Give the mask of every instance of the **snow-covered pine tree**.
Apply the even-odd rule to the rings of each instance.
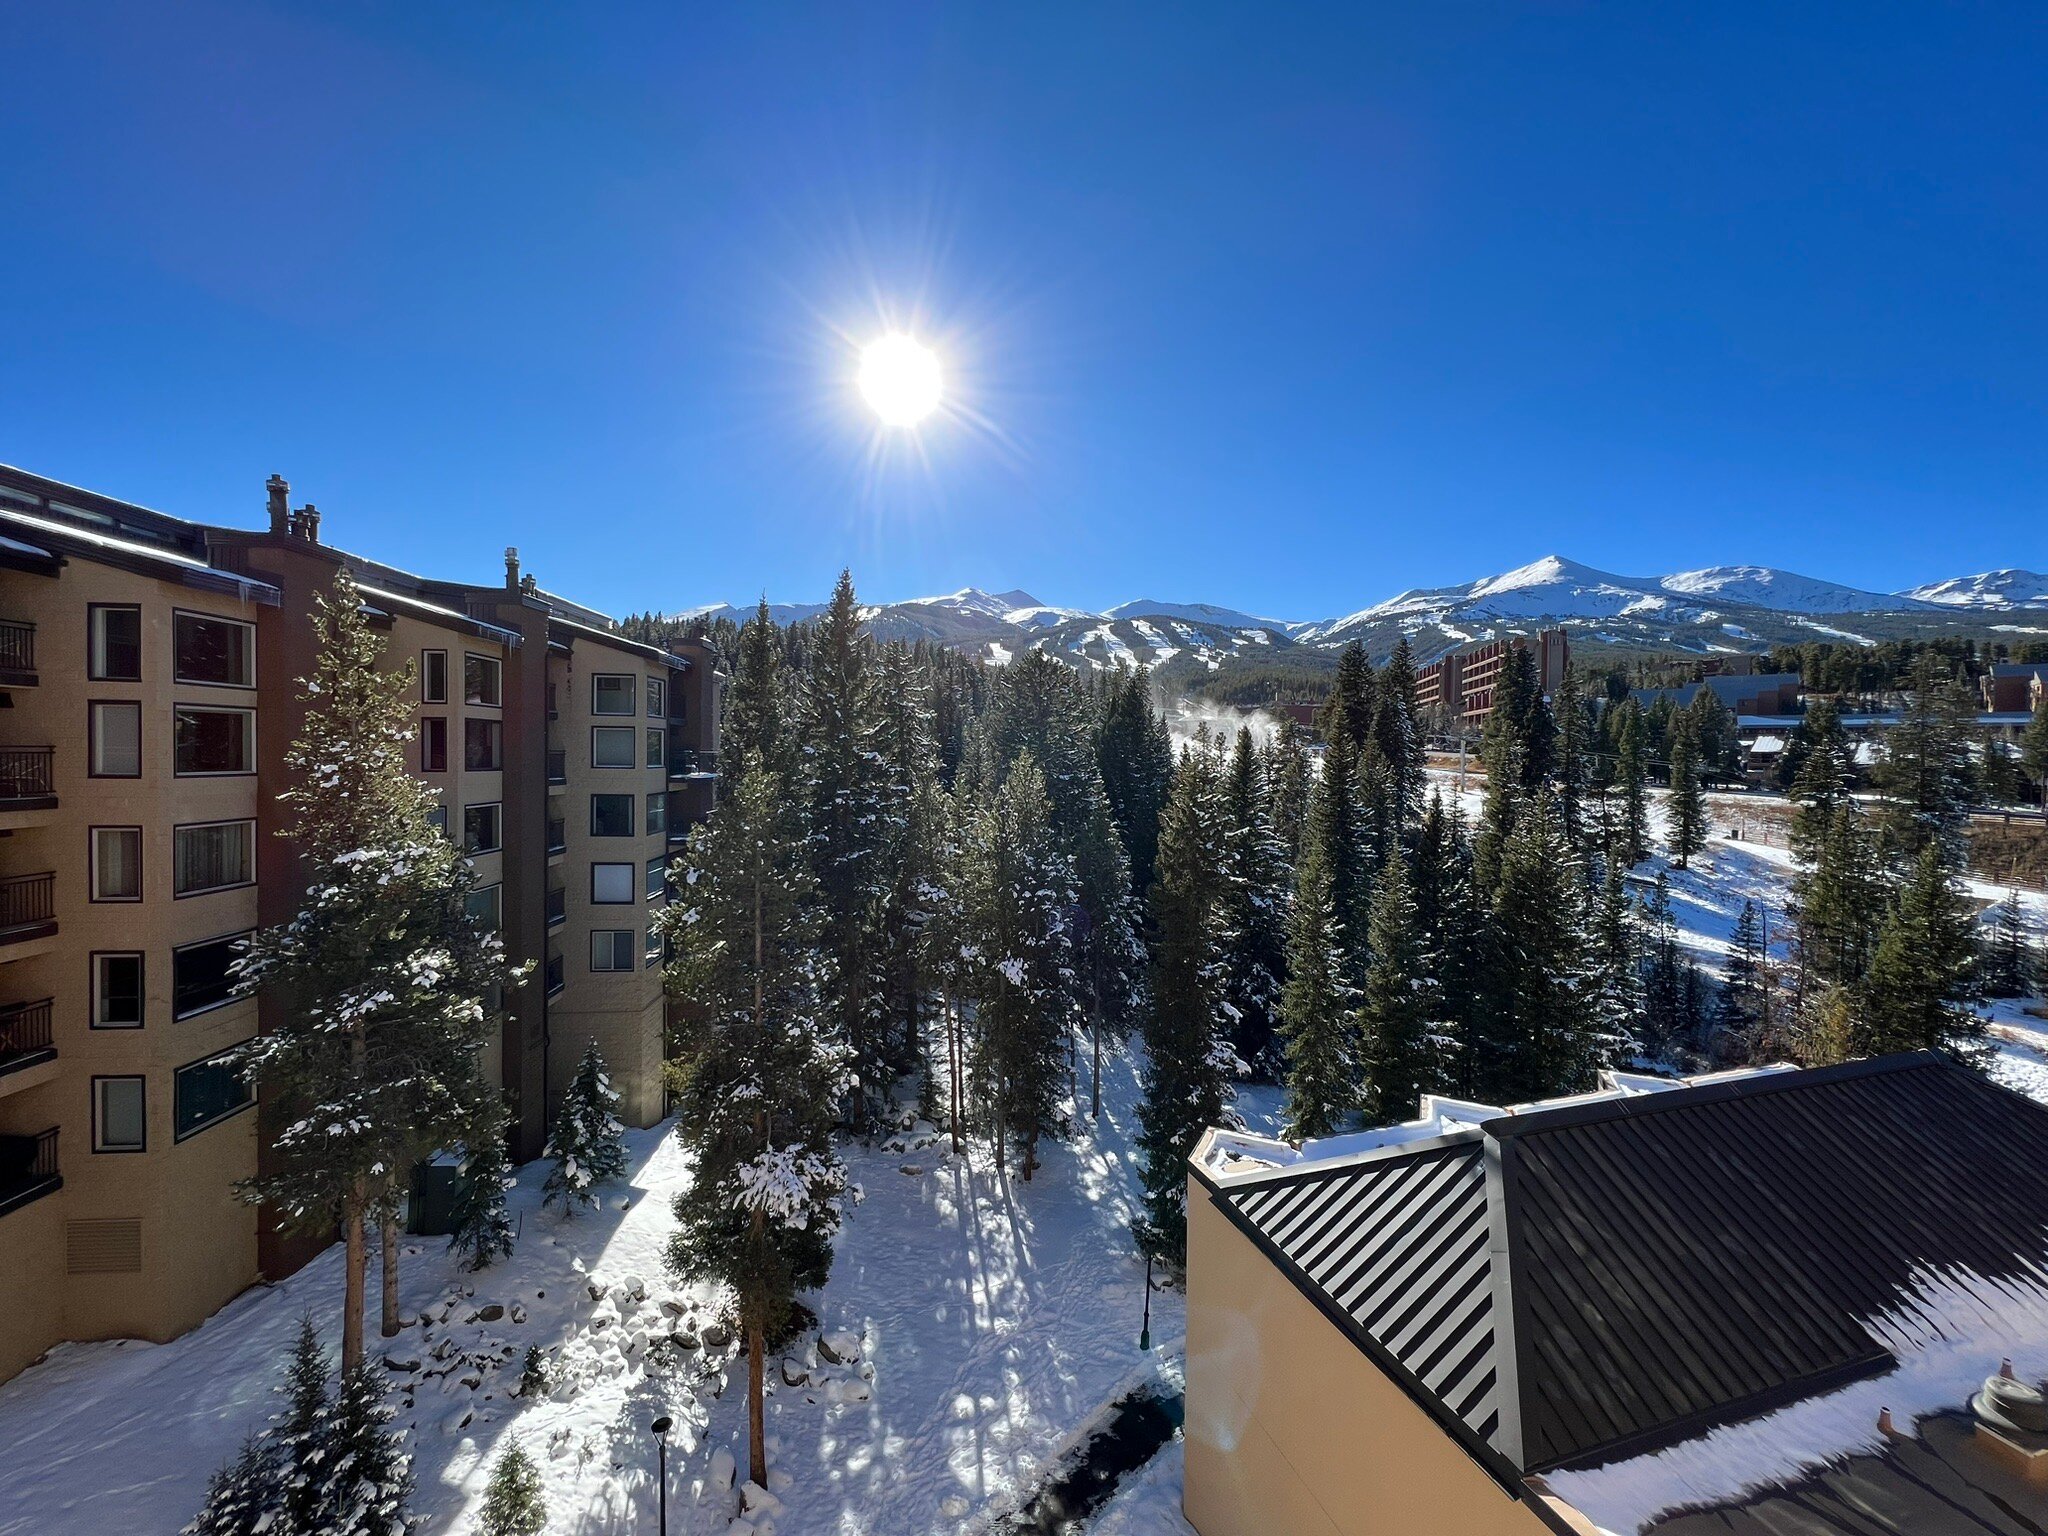
[[[2024,915],[2017,889],[2011,888],[1995,910],[1992,929],[1983,957],[1984,991],[1991,997],[2008,998],[2029,995],[2032,990],[2034,966]]]
[[[1576,667],[1568,666],[1552,701],[1556,743],[1553,784],[1566,840],[1573,848],[1583,848],[1588,841],[1584,807],[1590,779],[1589,746],[1593,726]]]
[[[819,906],[819,943],[826,957],[824,1004],[829,1027],[851,1047],[860,1090],[854,1117],[861,1127],[873,1126],[882,1112],[897,1070],[882,978],[877,918],[891,884],[885,856],[898,824],[891,816],[894,798],[882,730],[882,710],[873,644],[865,632],[850,573],[842,571],[831,602],[813,627],[811,657],[801,691],[801,797],[808,811],[811,853]]]
[[[1834,701],[1824,696],[1813,699],[1793,736],[1800,760],[1788,793],[1797,806],[1788,843],[1796,859],[1809,864],[1814,861],[1836,811],[1849,797],[1851,768],[1850,745]]]
[[[1370,960],[1365,979],[1361,1015],[1366,1062],[1366,1103],[1369,1119],[1391,1123],[1418,1114],[1421,1095],[1442,1087],[1442,1065],[1438,1048],[1443,1000],[1426,965],[1424,936],[1419,932],[1406,855],[1396,846],[1385,859],[1374,890],[1369,935]]]
[[[1274,1074],[1278,1045],[1276,1032],[1286,972],[1287,912],[1290,871],[1270,823],[1267,789],[1249,729],[1240,727],[1222,784],[1223,878],[1220,913],[1224,951],[1225,1000],[1233,1047],[1254,1072],[1266,1077]]]
[[[1503,849],[1489,935],[1489,1003],[1483,1015],[1476,1065],[1480,1091],[1492,1103],[1521,1102],[1587,1088],[1600,1061],[1599,1044],[1581,999],[1584,880],[1575,854],[1566,844],[1555,800],[1541,789],[1520,812]]]
[[[1183,752],[1161,825],[1158,863],[1151,904],[1154,927],[1151,995],[1144,1033],[1148,1056],[1138,1144],[1145,1157],[1144,1185],[1146,1213],[1137,1231],[1141,1247],[1175,1265],[1185,1261],[1185,1160],[1205,1127],[1237,1123],[1230,1107],[1232,1079],[1244,1070],[1228,1043],[1223,1005],[1219,920],[1221,837],[1215,763],[1207,753]]]
[[[499,1457],[488,1484],[479,1516],[479,1536],[539,1536],[548,1521],[541,1477],[521,1445],[515,1441]]]
[[[879,897],[874,920],[875,960],[880,990],[878,1004],[890,1028],[884,1050],[889,1072],[898,1078],[923,1064],[922,1022],[928,987],[921,973],[918,929],[925,917],[917,893],[930,872],[936,845],[937,756],[932,732],[932,697],[928,679],[907,645],[891,641],[880,652],[881,748],[887,768],[879,811],[885,832],[878,865],[887,882]]]
[[[382,640],[369,626],[353,579],[344,568],[317,607],[318,662],[304,685],[305,723],[285,756],[293,787],[282,792],[290,837],[309,878],[299,915],[251,937],[239,962],[238,992],[286,997],[277,1028],[243,1046],[237,1059],[255,1080],[277,1125],[271,1166],[239,1186],[245,1197],[269,1205],[284,1231],[326,1235],[338,1224],[346,1244],[342,1350],[345,1366],[361,1361],[366,1268],[364,1221],[389,1210],[415,1161],[459,1140],[493,1094],[478,1068],[479,1053],[497,1026],[483,1001],[519,981],[524,969],[508,964],[498,935],[484,931],[466,908],[476,877],[459,851],[428,819],[435,793],[408,771],[405,749],[414,732],[411,671],[379,669]]]
[[[1929,648],[1921,651],[1907,683],[1905,706],[1895,727],[1884,734],[1884,754],[1871,777],[1884,798],[1882,824],[1888,846],[1902,863],[1909,863],[1929,841],[1939,844],[1946,868],[1959,872],[1967,863],[1966,831],[1968,812],[1977,795],[1975,706],[1968,688],[1948,669],[1939,653]]]
[[[1055,843],[1050,802],[1034,756],[1026,749],[1011,768],[998,794],[984,802],[971,830],[963,883],[967,941],[975,956],[968,983],[976,1014],[971,1039],[972,1082],[994,1125],[999,1161],[1021,1151],[1021,1173],[1027,1183],[1036,1169],[1040,1140],[1058,1133],[1066,1044],[1077,1015],[1075,959],[1069,939],[1069,916],[1077,894],[1071,864]]]
[[[1352,988],[1360,985],[1366,960],[1371,890],[1371,838],[1357,760],[1347,740],[1339,736],[1326,750],[1320,774],[1312,788],[1303,840],[1318,847],[1330,875],[1332,898],[1344,950],[1345,975]]]
[[[1698,746],[1692,716],[1681,711],[1674,719],[1669,745],[1669,770],[1670,786],[1667,804],[1670,849],[1678,869],[1687,869],[1690,856],[1704,848],[1706,837],[1706,808],[1700,785]]]
[[[1174,773],[1174,757],[1165,724],[1153,708],[1149,673],[1142,666],[1134,671],[1120,665],[1109,687],[1096,744],[1098,765],[1111,813],[1129,861],[1133,903],[1142,908],[1154,877],[1161,817]]]
[[[1326,742],[1334,746],[1341,736],[1354,759],[1371,737],[1376,701],[1376,677],[1362,643],[1354,640],[1346,645],[1340,654],[1330,693],[1318,713],[1317,725]]]
[[[1306,842],[1289,920],[1288,977],[1283,993],[1280,1028],[1284,1045],[1287,1100],[1284,1134],[1294,1142],[1330,1136],[1362,1102],[1362,1051],[1344,938],[1336,910],[1327,853],[1313,840]]]
[[[262,1435],[248,1436],[236,1457],[216,1471],[209,1483],[205,1504],[199,1516],[184,1528],[181,1536],[284,1536],[277,1523],[282,1504],[282,1481],[275,1444]]]
[[[494,1115],[466,1136],[449,1246],[452,1251],[465,1255],[465,1269],[478,1271],[513,1253],[515,1231],[507,1208],[506,1193],[513,1179],[505,1142],[502,1115]]]
[[[1939,836],[1927,837],[1885,919],[1860,986],[1859,1047],[1870,1056],[1910,1050],[1940,1050],[1972,1061],[1979,1055],[1984,1026],[1980,1016],[1964,1005],[1974,957],[1971,915],[1960,885],[1950,872]]]
[[[796,1294],[825,1283],[848,1180],[830,1137],[838,1106],[853,1086],[848,1051],[826,1023],[822,999],[829,959],[818,947],[818,911],[801,808],[752,752],[743,753],[716,815],[692,832],[680,894],[661,918],[670,943],[668,986],[692,1003],[676,1135],[695,1157],[695,1176],[674,1200],[678,1228],[667,1251],[668,1265],[682,1277],[722,1282],[734,1293],[748,1360],[750,1477],[767,1487],[763,1362],[770,1344],[790,1326]]]
[[[611,1085],[605,1061],[594,1040],[587,1044],[576,1073],[564,1095],[543,1153],[553,1164],[543,1184],[543,1206],[560,1203],[567,1214],[578,1204],[595,1205],[596,1186],[622,1178],[627,1170],[622,1123],[618,1115],[620,1098]]]
[[[1266,777],[1269,788],[1270,821],[1289,869],[1299,864],[1313,768],[1304,734],[1291,719],[1283,720],[1266,749]]]
[[[1616,828],[1616,854],[1626,868],[1633,868],[1648,855],[1647,759],[1647,728],[1643,712],[1634,697],[1617,704],[1615,786],[1619,796],[1619,812]]]
[[[2048,809],[2048,693],[2044,693],[2041,699],[2035,704],[2031,718],[2023,733],[2020,745],[2020,762],[2026,773],[2032,777],[2039,790],[2043,807]]]
[[[1683,998],[1676,924],[1669,898],[1668,879],[1661,868],[1643,914],[1644,1042],[1650,1054],[1672,1060],[1690,1044],[1684,1037]]]
[[[290,1360],[283,1389],[288,1406],[272,1432],[282,1484],[281,1529],[292,1534],[317,1531],[323,1508],[323,1491],[330,1467],[325,1440],[331,1415],[330,1364],[309,1315],[303,1319]]]
[[[1719,1065],[1742,1064],[1751,1058],[1753,1043],[1764,1028],[1767,998],[1764,951],[1760,911],[1753,900],[1745,897],[1731,934],[1728,962],[1714,1006],[1707,1047],[1710,1057]]]
[[[1411,646],[1404,634],[1376,679],[1371,735],[1387,777],[1388,841],[1405,836],[1421,812],[1426,758],[1424,735],[1415,698],[1416,682]]]
[[[330,1408],[321,1438],[323,1456],[318,1523],[307,1528],[324,1536],[403,1536],[410,1523],[406,1510],[413,1491],[411,1459],[400,1433],[390,1427],[392,1413],[385,1403],[380,1369],[364,1363],[342,1373],[339,1391]]]
[[[1793,915],[1798,951],[1800,992],[1823,983],[1857,984],[1865,974],[1885,911],[1885,883],[1875,834],[1856,801],[1845,795],[1837,801],[1806,861],[1793,877]]]
[[[1643,991],[1641,959],[1634,905],[1627,892],[1619,859],[1607,858],[1600,890],[1594,910],[1587,948],[1587,1004],[1604,1053],[1611,1059],[1628,1060],[1643,1050]]]
[[[1419,829],[1411,874],[1417,908],[1417,928],[1426,945],[1425,965],[1442,1008],[1436,1049],[1444,1064],[1445,1079],[1457,1093],[1470,1095],[1474,1022],[1481,997],[1480,964],[1482,945],[1480,913],[1474,889],[1470,841],[1461,808],[1454,803],[1447,813],[1440,795],[1433,793]]]

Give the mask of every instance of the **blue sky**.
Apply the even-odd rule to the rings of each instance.
[[[493,580],[506,542],[553,588],[614,609],[823,596],[842,563],[875,600],[985,585],[1084,607],[1150,595],[1308,618],[1559,553],[1631,574],[1748,560],[1883,588],[2002,565],[2048,564],[2048,12],[2037,6],[1466,5],[1297,7],[264,5],[195,0],[175,6],[13,6],[1,18],[0,459],[186,515],[253,523],[273,469],[321,507],[338,542],[442,575]],[[954,404],[913,438],[877,434],[853,393],[854,342],[905,325],[940,348]]]

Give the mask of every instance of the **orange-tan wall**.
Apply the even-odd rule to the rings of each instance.
[[[1506,1491],[1394,1382],[1383,1374],[1211,1203],[1208,1189],[1192,1179],[1188,1189],[1188,1271],[1184,1513],[1201,1536],[1547,1536],[1552,1527]]]

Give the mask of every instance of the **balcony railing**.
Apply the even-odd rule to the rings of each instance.
[[[548,818],[546,825],[547,842],[546,847],[549,854],[558,854],[566,851],[566,823],[564,818]]]
[[[54,916],[54,871],[0,879],[0,942],[15,942],[57,931]]]
[[[562,924],[566,919],[566,887],[556,887],[547,890],[545,908],[547,925],[553,927]]]
[[[8,808],[7,802],[54,799],[54,748],[49,746],[0,747],[0,809]]]
[[[46,998],[39,1001],[0,1007],[0,1075],[55,1056],[52,1021],[54,1000]]]
[[[0,673],[33,675],[36,669],[35,644],[36,626],[33,622],[13,620],[0,620]]]
[[[718,753],[714,750],[677,747],[671,750],[669,771],[672,778],[715,775],[718,771]]]
[[[58,1128],[53,1127],[34,1135],[0,1136],[0,1213],[11,1211],[60,1188],[62,1184],[58,1158]]]
[[[566,783],[566,752],[561,749],[550,749],[545,752],[546,774],[548,783],[558,785]]]
[[[546,992],[549,997],[556,996],[564,990],[565,982],[565,970],[564,957],[557,954],[548,957],[545,969]]]

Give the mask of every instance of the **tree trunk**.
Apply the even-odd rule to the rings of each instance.
[[[751,1480],[764,1489],[769,1485],[765,1448],[764,1381],[765,1331],[756,1322],[747,1324],[749,1371],[749,1459]]]
[[[345,1285],[341,1368],[344,1375],[361,1364],[364,1349],[363,1330],[365,1303],[367,1253],[364,1228],[366,1196],[359,1182],[344,1202],[343,1229],[345,1248]]]
[[[1092,1068],[1091,1109],[1093,1119],[1099,1122],[1101,1111],[1101,1021],[1100,986],[1100,961],[1098,956],[1093,962],[1091,981]]]
[[[962,1088],[961,1083],[962,1061],[953,1000],[948,994],[942,998],[942,1018],[946,1034],[949,1078],[949,1103],[952,1150],[957,1154],[962,1150],[961,1129]]]
[[[395,1216],[387,1214],[381,1223],[381,1311],[381,1335],[385,1338],[395,1337],[400,1330],[398,1267],[398,1229]]]

